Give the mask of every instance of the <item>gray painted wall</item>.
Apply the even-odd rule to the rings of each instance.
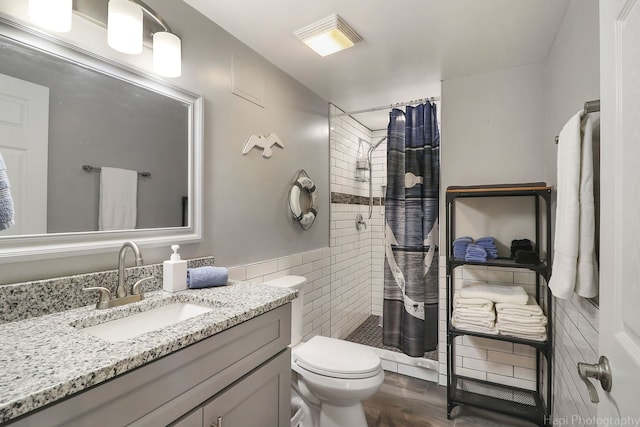
[[[184,3],[173,0],[147,0],[148,4],[169,22],[174,32],[181,37],[183,48],[183,75],[171,82],[205,97],[204,165],[204,238],[200,243],[182,246],[183,257],[214,255],[218,266],[233,266],[329,246],[329,175],[328,106],[327,102],[257,54],[231,35]],[[117,263],[117,253],[8,264],[2,265],[0,280],[1,284],[114,267]],[[300,168],[306,170],[318,187],[320,208],[317,220],[309,231],[304,231],[289,218],[287,200],[289,188]],[[233,54],[264,75],[266,83],[265,108],[261,107],[231,93],[231,67]],[[256,149],[246,156],[240,154],[250,134],[266,134],[270,132],[278,134],[286,146],[284,150],[276,149],[271,159],[264,159]],[[143,248],[145,263],[167,259],[171,249],[167,248]]]
[[[516,183],[544,181],[544,152],[541,146],[544,135],[544,68],[542,63],[504,70],[442,81],[442,117],[441,176],[442,182],[441,217],[444,225],[445,212],[444,191],[448,186]],[[456,236],[468,235],[477,238],[488,234],[496,237],[499,254],[507,257],[511,240],[521,238],[534,239],[534,223],[532,219],[533,203],[531,199],[511,198],[498,198],[460,200],[456,213]],[[444,244],[445,233],[441,233],[441,244]]]

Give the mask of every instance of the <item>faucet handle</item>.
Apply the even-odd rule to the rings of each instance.
[[[155,279],[154,275],[149,277],[146,277],[139,280],[132,286],[131,294],[133,295],[137,295],[142,293],[142,289],[141,288],[143,283],[150,280]]]
[[[96,308],[100,309],[101,308],[105,308],[107,303],[111,300],[111,294],[110,290],[104,287],[90,287],[82,289],[86,292],[91,291],[98,291],[100,294],[98,303],[96,304]]]

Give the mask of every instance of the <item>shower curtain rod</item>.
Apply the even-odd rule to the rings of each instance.
[[[339,117],[362,113],[371,112],[390,109],[409,105],[420,104],[426,101],[434,102],[435,101],[440,101],[440,97],[428,97],[409,101],[401,102],[394,104],[370,108],[356,111],[346,112],[335,114],[330,117]]]

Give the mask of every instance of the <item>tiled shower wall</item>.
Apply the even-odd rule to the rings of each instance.
[[[331,313],[332,321],[331,336],[339,338],[344,338],[366,320],[372,311],[372,221],[368,219],[368,206],[361,204],[368,196],[368,182],[356,181],[356,163],[359,148],[365,156],[371,141],[371,131],[348,116],[330,118],[330,178],[331,204],[330,243],[332,254],[332,269],[331,286],[332,308]],[[356,216],[360,212],[367,225],[366,229],[356,230]],[[332,115],[341,111],[332,105],[329,110]]]

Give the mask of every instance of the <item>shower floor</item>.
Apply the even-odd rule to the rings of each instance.
[[[387,350],[395,352],[402,353],[400,349],[393,347],[383,345],[382,336],[382,327],[379,326],[380,316],[372,315],[347,337],[345,341],[348,341],[373,347]],[[423,357],[430,360],[438,361],[438,351],[436,350],[430,352],[426,352]]]

